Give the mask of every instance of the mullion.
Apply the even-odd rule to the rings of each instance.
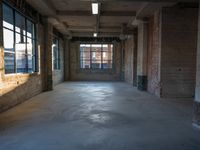
[[[15,55],[14,59],[15,57],[14,62],[14,73],[17,73],[17,65],[16,52],[16,38],[15,27],[16,23],[15,18],[15,13],[14,9],[12,9],[13,13],[13,29],[14,39],[13,46],[15,54],[14,57]]]
[[[28,74],[28,67],[29,69],[28,65],[29,66],[28,62],[28,58],[27,45],[27,19],[25,17],[25,37],[26,41],[25,46],[25,50],[26,64],[26,71]]]

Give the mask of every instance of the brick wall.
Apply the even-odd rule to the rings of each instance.
[[[192,8],[178,8],[163,8],[162,13],[162,38],[161,67],[162,93],[162,97],[193,97],[195,93],[195,87],[196,65],[196,59],[197,39],[197,35],[198,13],[198,9]]]

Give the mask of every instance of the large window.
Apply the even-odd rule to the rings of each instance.
[[[53,38],[52,53],[53,65],[53,69],[56,70],[60,70],[60,54],[59,43],[59,39],[56,37]]]
[[[113,44],[80,44],[80,68],[83,69],[111,69],[113,66]]]
[[[5,4],[3,4],[3,29],[4,49],[5,74],[14,73],[32,73],[36,71],[36,58],[35,31],[35,27],[34,23],[16,11],[12,8]]]

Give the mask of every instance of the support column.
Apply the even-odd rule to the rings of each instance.
[[[148,31],[147,29],[148,27],[146,22],[142,21],[140,23],[139,21],[138,28],[138,46],[137,63],[138,61],[137,66],[137,86],[139,90],[146,91],[147,89],[147,43],[148,45],[147,38],[147,31]]]
[[[194,125],[199,127],[200,129],[200,9],[199,11],[199,16],[198,31],[198,40],[197,55],[197,63],[196,78],[196,88],[195,95],[194,108],[194,112],[193,121]]]
[[[68,36],[65,36],[64,39],[64,80],[67,81],[69,80],[70,68],[70,54],[69,41]]]
[[[48,91],[53,90],[53,79],[52,62],[52,40],[53,29],[52,25],[48,22],[48,18],[44,18],[44,28],[45,26],[44,31],[44,59],[43,57],[44,61],[44,74],[43,72],[44,78],[43,77],[44,82],[44,91]]]

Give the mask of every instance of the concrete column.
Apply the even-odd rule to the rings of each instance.
[[[196,78],[196,86],[195,95],[194,108],[194,112],[193,121],[194,125],[200,128],[200,9],[199,12],[199,16],[198,31],[198,40],[197,55],[197,63]]]
[[[44,32],[44,70],[43,68],[44,72],[43,74],[44,78],[44,91],[48,91],[53,90],[53,79],[52,62],[52,40],[53,29],[52,25],[48,22],[48,18],[44,18],[44,27],[45,25]]]
[[[148,27],[146,22],[142,21],[140,23],[139,21],[138,28],[138,46],[137,63],[137,86],[139,90],[147,90],[147,51],[148,43],[147,39]]]
[[[69,80],[70,68],[70,55],[69,42],[70,42],[67,36],[65,36],[64,39],[64,80],[67,81]]]

